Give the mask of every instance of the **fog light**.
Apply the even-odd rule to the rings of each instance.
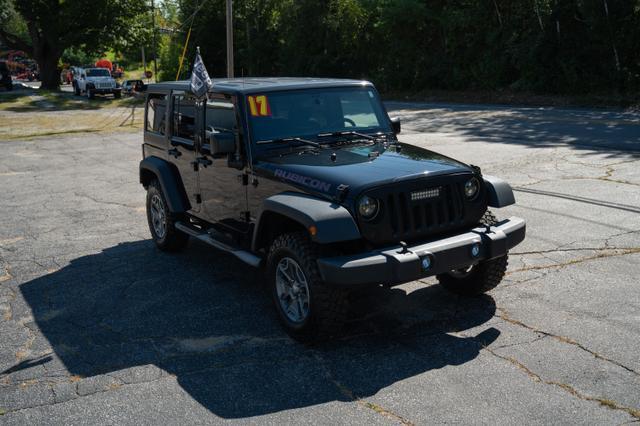
[[[430,269],[432,265],[432,261],[430,257],[428,256],[424,256],[421,261],[421,265],[423,270],[426,271]]]
[[[471,250],[471,254],[474,258],[479,256],[480,254],[480,244],[478,243],[476,243],[472,245]]]

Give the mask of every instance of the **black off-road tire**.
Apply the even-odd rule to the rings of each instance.
[[[266,271],[268,287],[280,321],[289,335],[298,340],[306,342],[321,341],[339,334],[346,320],[348,312],[348,294],[345,290],[329,286],[322,281],[317,265],[318,251],[317,246],[302,232],[284,234],[276,237],[270,248],[266,265]],[[278,298],[276,283],[276,269],[279,261],[284,257],[288,257],[296,261],[303,271],[309,287],[309,313],[306,319],[301,323],[293,323],[283,311]]]
[[[115,91],[114,93],[113,91],[114,99],[120,99],[122,95],[120,91]]]
[[[87,98],[91,100],[95,98],[95,95],[93,90],[87,88],[85,93],[87,97]]]
[[[153,180],[149,185],[147,191],[146,204],[146,208],[148,223],[152,238],[159,249],[165,251],[178,251],[184,248],[187,244],[189,239],[188,235],[183,233],[175,228],[175,222],[182,218],[175,215],[169,211],[167,202],[160,184],[157,180]],[[164,236],[159,236],[156,231],[153,224],[151,206],[154,195],[158,197],[164,210],[164,214],[166,219],[166,230]]]
[[[456,276],[448,273],[437,275],[438,282],[447,290],[453,293],[464,296],[476,296],[487,292],[495,288],[502,280],[505,274],[508,263],[508,254],[497,258],[486,261],[482,261],[472,267],[470,271],[464,276]],[[483,225],[493,225],[498,222],[494,214],[488,210],[479,222]]]
[[[80,96],[81,94],[79,87],[74,82],[73,87],[75,97],[76,96]]]

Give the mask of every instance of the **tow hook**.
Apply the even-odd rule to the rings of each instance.
[[[399,244],[401,245],[401,249],[396,253],[401,254],[405,254],[409,252],[409,251],[407,247],[407,243],[403,241],[400,241]]]

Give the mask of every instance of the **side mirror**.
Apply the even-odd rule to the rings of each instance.
[[[401,131],[401,121],[399,117],[395,117],[390,119],[393,132],[395,133],[393,134],[399,134]]]
[[[209,133],[209,137],[210,147],[211,153],[214,157],[219,156],[226,154],[230,154],[235,152],[235,138],[233,133]]]

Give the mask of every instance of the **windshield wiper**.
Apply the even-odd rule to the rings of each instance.
[[[371,140],[376,140],[373,136],[366,134],[353,131],[334,131],[336,132],[331,132],[321,133],[316,136],[321,137],[326,137],[333,136],[331,137],[348,136],[355,136]]]
[[[333,137],[350,136],[354,136],[356,137],[374,141],[384,135],[381,133],[377,133],[374,135],[367,134],[354,131],[337,131],[333,132],[320,133],[316,137]]]
[[[274,139],[257,141],[258,144],[275,143],[279,143],[298,142],[318,148],[322,147],[320,143],[305,139],[297,137],[289,137],[287,138],[276,138]]]

